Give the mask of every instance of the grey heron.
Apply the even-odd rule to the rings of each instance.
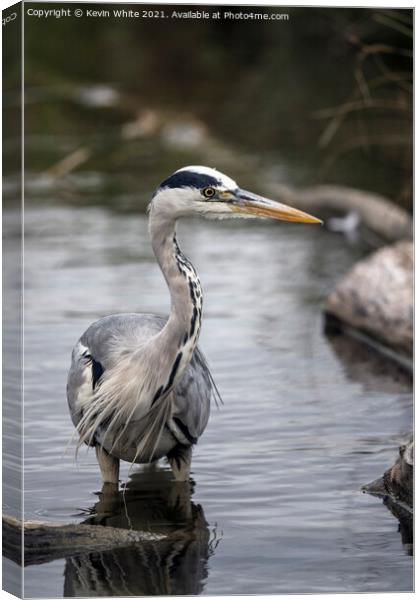
[[[214,169],[201,166],[189,166],[178,170],[160,184],[153,195],[149,208],[149,230],[153,250],[170,292],[171,307],[168,319],[149,314],[118,314],[104,317],[92,324],[80,338],[73,350],[67,386],[67,397],[72,420],[79,436],[78,446],[84,443],[95,447],[103,482],[118,484],[120,460],[145,464],[167,456],[176,480],[184,481],[189,478],[192,449],[208,423],[211,397],[218,393],[204,356],[197,345],[202,319],[202,290],[198,276],[192,264],[179,248],[176,236],[176,223],[179,218],[197,215],[212,218],[247,217],[262,217],[294,222],[321,223],[319,219],[296,209],[239,188],[235,181]]]

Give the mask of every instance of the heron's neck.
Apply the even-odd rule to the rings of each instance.
[[[182,350],[182,362],[184,369],[189,362],[193,351],[197,343],[201,325],[202,309],[202,291],[199,279],[193,265],[182,253],[177,243],[175,230],[176,224],[175,219],[168,217],[162,217],[154,215],[152,210],[149,224],[152,247],[169,289],[171,298],[171,311],[167,324],[159,335],[161,341],[167,353],[169,347],[175,349],[177,354]]]

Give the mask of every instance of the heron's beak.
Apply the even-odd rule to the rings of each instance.
[[[231,201],[231,206],[232,210],[244,214],[248,214],[262,217],[266,217],[279,220],[306,223],[322,223],[321,220],[302,211],[244,190],[239,189],[235,191],[234,196]]]

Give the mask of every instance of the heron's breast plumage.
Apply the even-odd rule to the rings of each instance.
[[[68,400],[74,424],[78,426],[85,412],[94,400],[94,390],[121,359],[145,344],[164,327],[166,319],[153,315],[123,314],[104,318],[91,325],[75,347],[68,382]],[[171,413],[166,420],[169,424],[162,432],[156,454],[165,455],[178,443],[193,443],[201,434],[207,424],[213,385],[204,357],[195,345],[199,330],[199,319],[197,319],[191,337],[189,329],[186,341],[181,340],[180,351],[187,362],[183,375],[171,394]],[[113,449],[114,454],[125,460],[133,460],[138,436],[143,428],[134,413],[120,439]],[[112,420],[112,414],[102,421],[98,422],[93,443],[103,443],[107,426]],[[95,381],[95,373],[97,376],[102,369],[99,379]],[[196,307],[201,309],[201,303],[197,301]],[[104,447],[110,448],[105,439]],[[114,436],[110,436],[111,444]]]

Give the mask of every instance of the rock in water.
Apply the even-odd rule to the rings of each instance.
[[[394,465],[386,471],[382,477],[362,487],[362,491],[381,496],[390,496],[393,501],[400,504],[408,510],[413,508],[413,478],[414,456],[414,447],[413,436],[411,435],[408,443],[401,445],[399,449],[399,455]]]
[[[411,435],[408,443],[399,447],[399,456],[394,465],[386,471],[382,477],[362,487],[362,491],[377,496],[382,497],[385,505],[399,521],[399,529],[403,544],[408,554],[412,555],[413,551],[413,479],[414,457],[414,449],[413,436]]]
[[[358,262],[337,286],[327,300],[325,309],[326,315],[357,329],[408,358],[412,358],[413,350],[413,266],[414,254],[413,243],[409,241],[402,241],[393,245],[382,248],[365,259]]]

